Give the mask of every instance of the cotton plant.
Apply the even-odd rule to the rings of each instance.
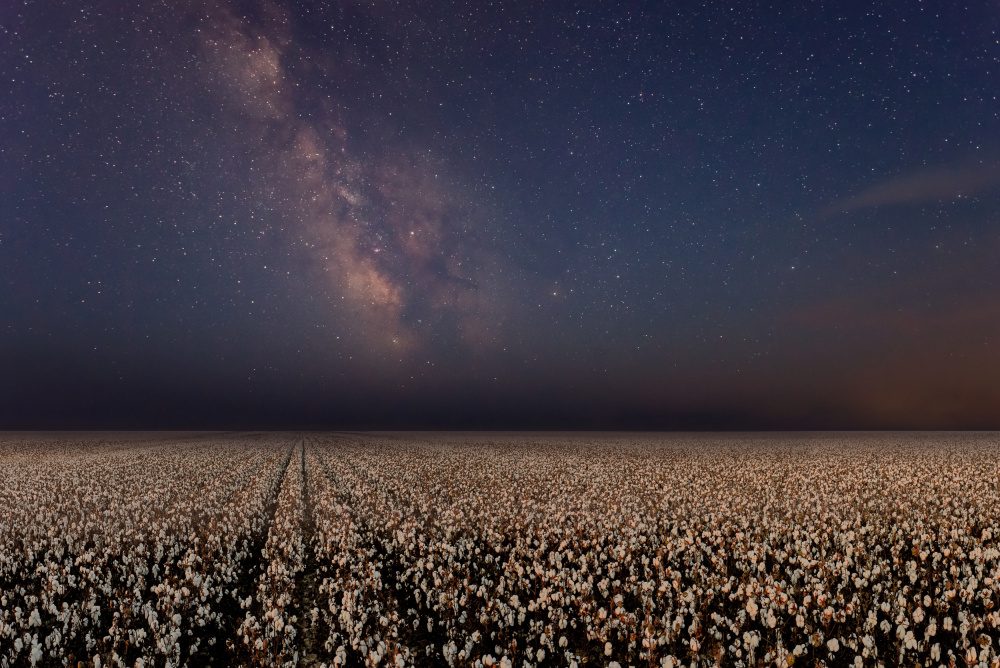
[[[995,532],[1000,523],[1000,447],[994,435],[825,435],[813,437],[685,436],[314,435],[304,439],[265,434],[194,441],[158,440],[135,435],[92,441],[0,441],[0,665],[184,666],[216,655],[235,665],[296,666],[308,650],[319,666],[530,666],[979,665],[1000,664],[1000,553]],[[306,608],[303,587],[307,571],[316,578]]]
[[[297,665],[298,659],[298,616],[295,604],[298,595],[297,584],[305,565],[306,551],[303,534],[305,473],[303,443],[296,446],[282,479],[278,494],[276,512],[269,528],[267,541],[261,553],[265,563],[258,578],[253,600],[244,605],[251,607],[236,632],[244,646],[238,655],[257,666],[280,667]]]
[[[10,444],[0,441],[0,532],[6,537],[0,555],[0,665],[39,665],[178,666],[213,649],[229,622],[223,616],[227,600],[246,569],[251,547],[268,522],[267,510],[292,444],[239,438],[196,442],[175,442],[137,434],[122,440],[33,442],[30,467]]]
[[[341,580],[326,582],[330,603],[324,614],[331,649],[343,647],[350,656],[381,641],[417,662],[457,665],[569,665],[601,661],[632,665],[845,661],[865,665],[903,660],[930,661],[935,643],[976,646],[977,660],[997,658],[999,619],[993,611],[999,558],[990,526],[995,525],[997,495],[983,471],[997,471],[994,441],[929,446],[883,442],[884,436],[803,444],[792,439],[755,443],[752,453],[741,440],[661,441],[637,438],[582,442],[577,438],[544,437],[540,443],[514,439],[451,442],[436,436],[425,441],[342,437],[318,441],[314,450],[331,485],[331,513],[340,528],[324,539]],[[350,556],[335,549],[337,535]]]

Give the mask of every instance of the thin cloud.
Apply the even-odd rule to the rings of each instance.
[[[876,207],[939,201],[949,201],[971,196],[978,193],[1000,187],[1000,169],[995,165],[977,165],[961,167],[950,167],[919,171],[873,185],[855,195],[836,201],[821,212],[822,217]]]

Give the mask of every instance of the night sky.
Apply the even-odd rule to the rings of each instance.
[[[631,2],[332,0],[325,2],[0,0],[0,428],[447,428],[716,429],[1000,428],[1000,6],[995,2]]]

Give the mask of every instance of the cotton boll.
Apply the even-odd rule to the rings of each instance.
[[[33,668],[39,660],[40,661],[43,655],[43,652],[40,645],[34,644],[32,647],[29,657],[29,662]]]

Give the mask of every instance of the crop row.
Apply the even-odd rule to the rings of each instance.
[[[1000,456],[1000,444],[992,434],[749,436],[330,435],[296,438],[268,435],[53,443],[0,441],[0,665],[246,666],[602,666],[911,665],[1000,666]]]
[[[996,533],[1000,500],[997,442],[990,436],[932,443],[875,436],[859,438],[684,441],[558,438],[445,443],[438,439],[334,439],[313,446],[329,482],[323,501],[316,504],[319,562],[330,572],[323,584],[327,659],[332,663],[379,665],[691,665],[827,664],[832,665],[993,665],[998,664],[1000,563]]]
[[[291,448],[270,439],[236,438],[194,442],[112,443],[96,449],[86,442],[78,449],[70,442],[34,458],[12,455],[0,457],[0,536],[0,666],[57,665],[179,666],[223,653],[222,642],[231,624],[231,613],[270,522],[270,508]]]

